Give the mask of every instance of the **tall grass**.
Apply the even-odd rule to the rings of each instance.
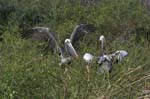
[[[146,97],[143,92],[145,90],[150,90],[150,74],[149,76],[150,68],[150,47],[148,42],[143,35],[145,32],[140,36],[141,39],[137,39],[137,35],[134,31],[136,28],[143,27],[149,30],[149,25],[150,19],[147,13],[136,0],[103,0],[95,6],[81,6],[79,1],[75,1],[63,0],[65,1],[57,0],[53,1],[46,0],[43,2],[42,0],[24,1],[11,0],[10,6],[14,7],[15,11],[14,9],[10,14],[7,20],[4,20],[3,17],[0,17],[0,22],[7,22],[2,24],[1,23],[2,31],[2,37],[3,39],[0,43],[0,98],[3,99],[136,99],[139,97]],[[39,42],[21,39],[20,34],[22,29],[29,28],[35,26],[46,26],[55,31],[57,35],[60,42],[63,42],[65,38],[69,38],[70,34],[75,26],[75,25],[81,23],[91,23],[97,26],[97,31],[91,35],[87,35],[83,40],[80,45],[80,49],[78,49],[79,57],[78,59],[73,60],[71,64],[64,66],[68,68],[68,73],[64,73],[64,67],[59,66],[58,64],[60,60],[59,56],[48,52],[47,52],[45,56],[45,52],[37,47]],[[82,57],[85,52],[89,52],[95,55],[100,55],[99,47],[99,43],[98,39],[101,34],[103,34],[106,36],[107,44],[107,49],[108,53],[120,49],[128,50],[129,55],[121,62],[115,65],[108,79],[107,73],[105,74],[98,73],[96,70],[98,66],[95,62],[89,65],[90,70],[88,75],[86,68],[87,65],[82,58]],[[7,1],[3,0],[3,2],[10,3]],[[109,88],[109,81],[109,80],[111,85]],[[139,41],[137,44],[137,40]]]

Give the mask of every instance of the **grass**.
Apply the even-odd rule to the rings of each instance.
[[[3,4],[0,14],[0,34],[4,41],[0,41],[0,99],[138,99],[138,97],[146,98],[145,90],[150,90],[150,43],[144,38],[149,32],[149,25],[150,21],[149,12],[143,9],[138,0],[103,0],[94,6],[81,6],[78,1],[71,3],[70,0],[65,0],[63,3],[62,0],[48,0],[44,2],[41,0],[34,0],[30,2],[12,0],[9,2],[5,0],[0,0]],[[80,50],[78,48],[79,58],[72,61],[72,63],[63,67],[59,66],[60,59],[58,55],[43,51],[43,49],[38,47],[39,43],[28,40],[20,39],[20,30],[23,28],[30,28],[33,26],[44,26],[49,27],[56,32],[60,43],[69,37],[71,32],[75,25],[80,23],[92,23],[97,27],[97,31],[91,35],[87,35],[80,44]],[[107,42],[107,49],[108,53],[120,49],[127,50],[129,54],[122,62],[115,64],[109,78],[108,78],[107,74],[103,74],[97,73],[96,69],[98,66],[96,63],[86,64],[82,58],[84,53],[89,52],[95,55],[95,56],[100,54],[98,38],[101,34],[105,35]],[[68,68],[68,72],[64,73],[64,67]],[[87,71],[86,66],[89,65],[89,74]],[[139,30],[139,33],[131,33],[133,32],[137,32],[136,29]],[[110,80],[111,87],[109,87],[109,82]],[[126,35],[128,39],[124,39]],[[143,26],[145,30],[142,30]]]
[[[86,70],[86,66],[87,64],[83,61],[82,57],[85,52],[90,52],[96,55],[100,54],[99,53],[99,43],[93,41],[88,47],[85,43],[81,43],[80,55],[79,59],[73,60],[71,64],[65,66],[68,68],[68,72],[64,75],[64,70],[58,64],[60,60],[58,56],[49,52],[47,55],[43,55],[43,51],[37,47],[37,41],[34,45],[32,41],[23,40],[18,36],[14,35],[8,31],[5,32],[3,43],[2,41],[0,45],[1,47],[1,56],[0,79],[0,98],[3,99],[136,99],[142,95],[143,90],[150,88],[150,74],[149,76],[150,69],[149,67],[150,63],[149,58],[150,60],[150,47],[148,42],[146,41],[137,44],[133,39],[127,43],[122,44],[116,40],[107,43],[109,44],[108,49],[111,48],[112,50],[123,49],[128,50],[129,54],[123,61],[118,64],[115,64],[113,70],[110,74],[110,79],[111,87],[108,87],[109,83],[106,74],[101,74],[96,72],[97,64],[94,63],[89,65],[90,70],[89,75],[89,81],[88,78],[88,74]],[[16,32],[15,30],[12,32]]]

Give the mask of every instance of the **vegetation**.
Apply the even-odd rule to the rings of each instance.
[[[1,0],[0,3],[0,39],[0,99],[136,99],[139,97],[146,98],[145,90],[150,90],[150,44],[150,21],[149,12],[145,10],[138,0],[99,0],[95,5],[89,6],[81,5],[80,1],[74,0],[5,0]],[[72,63],[66,66],[68,69],[68,73],[64,75],[64,70],[58,64],[60,60],[58,55],[53,54],[48,51],[45,56],[45,52],[36,46],[40,43],[27,40],[21,39],[20,35],[23,30],[36,26],[44,26],[49,28],[57,33],[58,39],[62,42],[65,38],[69,38],[70,34],[75,26],[81,23],[87,23],[94,24],[97,28],[97,32],[86,36],[81,43],[79,51],[80,57],[72,62]],[[89,64],[90,70],[88,81],[88,74],[86,70],[86,64],[83,60],[82,57],[85,52],[89,52],[99,56],[99,43],[98,39],[101,34],[105,34],[107,41],[107,51],[109,53],[118,49],[128,50],[129,54],[122,62],[115,64],[109,78],[108,78],[107,74],[101,74],[96,72],[97,63]],[[108,81],[109,79],[112,87],[108,87]]]

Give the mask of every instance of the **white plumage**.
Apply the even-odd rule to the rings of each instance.
[[[126,56],[128,55],[127,51],[123,50],[118,50],[113,54],[116,55],[117,55],[117,59],[120,61]]]
[[[99,39],[100,41],[104,41],[105,39],[104,35],[101,35]]]
[[[84,60],[89,63],[93,61],[94,56],[93,55],[89,53],[85,53],[83,57]]]

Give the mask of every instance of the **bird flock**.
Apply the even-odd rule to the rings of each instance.
[[[58,40],[57,36],[56,38],[56,33],[50,31],[50,29],[46,27],[35,27],[27,30],[22,33],[22,38],[26,39],[30,39],[42,41],[48,42],[47,43],[48,46],[47,46],[52,53],[56,52],[60,56],[60,60],[59,65],[64,65],[69,63],[74,59],[79,57],[79,56],[76,50],[78,46],[77,45],[75,49],[74,47],[76,43],[81,41],[85,35],[90,34],[91,34],[96,31],[96,27],[90,24],[80,24],[76,26],[70,36],[70,38],[65,39],[64,43],[61,44]],[[83,60],[84,58],[85,62],[89,64],[93,62],[96,62],[99,66],[97,70],[101,72],[109,72],[112,70],[113,64],[114,64],[122,60],[128,54],[127,51],[123,50],[118,50],[113,53],[109,54],[106,54],[106,40],[104,36],[105,35],[101,35],[99,39],[99,40],[101,44],[101,50],[100,48],[101,55],[97,56],[94,56],[94,55],[90,53],[85,53],[83,56]]]

